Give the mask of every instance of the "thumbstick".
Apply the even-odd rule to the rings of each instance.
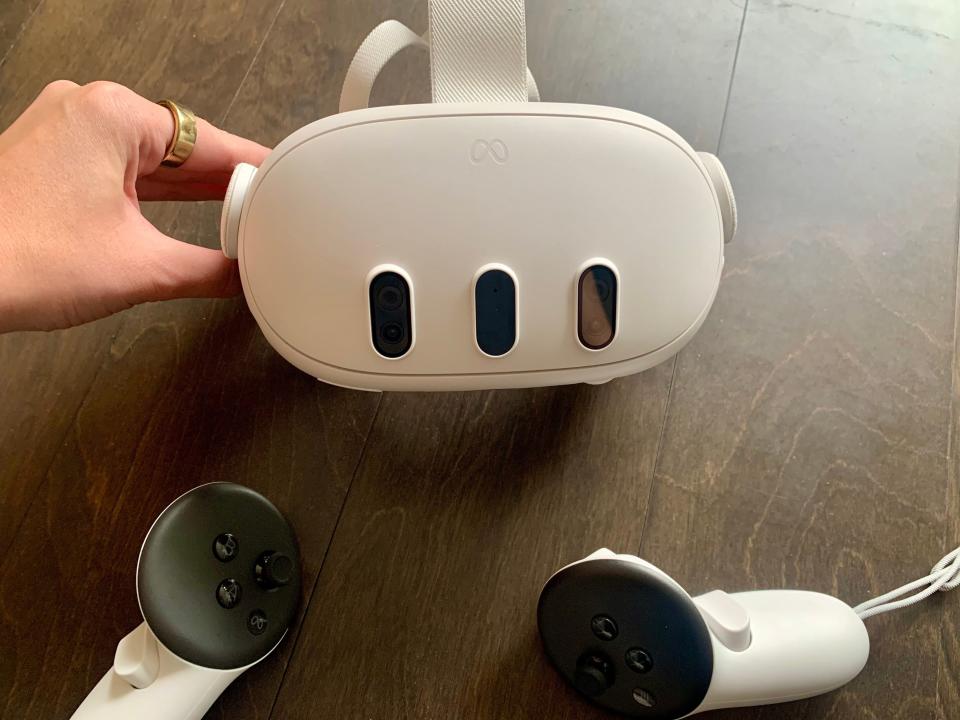
[[[255,565],[255,574],[258,583],[266,589],[274,589],[291,583],[294,570],[292,559],[287,555],[280,552],[269,551],[262,554]]]
[[[611,663],[604,655],[597,653],[586,653],[578,660],[575,678],[575,685],[579,691],[590,697],[595,697],[603,693],[613,685],[614,679],[614,673]]]

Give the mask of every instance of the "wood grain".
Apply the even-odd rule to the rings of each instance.
[[[738,195],[742,230],[729,255],[719,298],[705,329],[680,356],[641,552],[694,591],[794,586],[830,593],[855,603],[922,576],[944,552],[945,494],[950,459],[948,438],[955,310],[960,98],[942,92],[958,83],[958,38],[957,13],[936,31],[913,23],[922,6],[884,7],[877,17],[852,17],[834,2],[819,7],[750,1],[721,149]],[[930,718],[935,714],[940,615],[933,603],[867,621],[873,646],[869,666],[855,682],[835,693],[807,702],[729,716],[784,718]],[[942,672],[944,685],[956,674],[956,665]]]
[[[200,482],[239,480],[268,494],[294,522],[306,550],[305,573],[316,574],[379,398],[337,391],[297,373],[267,347],[240,300],[225,302],[187,301],[139,308],[107,321],[62,334],[7,336],[2,343],[14,375],[5,377],[3,414],[20,425],[3,438],[3,452],[12,456],[24,444],[35,455],[3,467],[4,499],[25,515],[0,567],[2,638],[0,642],[0,717],[67,716],[110,665],[117,639],[138,622],[133,580],[136,554],[150,521],[175,496]],[[28,99],[49,79],[62,75],[82,81],[101,76],[124,82],[148,97],[173,95],[215,120],[226,111],[276,14],[277,4],[251,3],[204,11],[184,2],[133,6],[120,2],[89,3],[84,14],[72,14],[71,4],[46,3],[5,68],[19,80],[16,96]],[[251,717],[266,716],[285,664],[282,654],[234,686],[217,711]],[[150,216],[165,231],[192,243],[214,244],[218,206],[158,206],[149,209]],[[85,55],[74,51],[90,36],[105,38]],[[140,44],[114,32],[120,26],[137,28]],[[192,17],[187,27],[171,28],[169,18]],[[50,55],[41,75],[36,58]]]
[[[957,203],[960,134],[960,8],[937,0],[833,0],[666,3],[649,0],[529,0],[529,61],[546,99],[612,104],[646,113],[676,128],[699,149],[722,151],[741,208],[741,235],[729,249],[720,297],[704,328],[676,361],[607,386],[439,395],[370,395],[326,387],[293,369],[268,347],[242,301],[184,301],[144,307],[67,333],[0,335],[0,718],[66,717],[110,664],[117,640],[137,623],[133,567],[144,532],[165,503],[201,481],[234,480],[262,490],[293,520],[305,560],[304,616],[279,653],[232,685],[208,717],[279,718],[602,717],[560,681],[541,653],[533,619],[540,585],[555,568],[603,545],[644,554],[693,590],[791,586],[822,590],[856,602],[924,573],[960,536]],[[279,0],[200,4],[179,0],[10,0],[0,8],[0,126],[9,123],[50,79],[117,79],[149,97],[173,96],[231,130],[271,145],[316,117],[335,112],[342,77],[357,45],[376,22],[393,17],[424,30],[426,0]],[[869,621],[874,648],[868,669],[851,686],[811,702],[725,713],[730,718],[959,718],[957,598],[945,595],[911,610]],[[150,206],[146,212],[161,229],[187,241],[215,247],[219,204]],[[428,100],[426,54],[409,50],[388,68],[374,90],[375,104]]]
[[[42,0],[6,0],[0,8],[0,68],[14,46]]]
[[[231,9],[197,11],[190,2],[171,0],[147,5],[105,0],[91,0],[83,4],[50,0],[41,6],[18,41],[17,50],[3,66],[0,124],[7,126],[52,79],[68,78],[81,83],[97,79],[120,81],[149,97],[175,96],[194,106],[199,113],[215,118],[223,114],[241,81],[274,14],[269,3],[240,4]],[[122,315],[62,333],[0,335],[0,355],[5,371],[0,377],[0,470],[4,492],[0,498],[0,551],[5,550],[44,478],[46,472],[97,373],[110,351],[110,339],[124,323]],[[162,230],[169,231],[179,208],[174,205],[155,205],[146,212]],[[170,17],[188,17],[187,24],[179,29],[171,24]],[[210,231],[204,239],[209,243],[216,238]],[[200,81],[204,91],[191,90]]]
[[[586,386],[518,392],[385,396],[323,569],[273,715],[285,718],[579,717],[587,710],[542,659],[533,621],[539,586],[557,566],[607,543],[630,548],[638,545],[672,373],[670,363],[642,375],[598,388]],[[609,103],[681,117],[681,126],[696,133],[699,146],[715,149],[725,102],[726,83],[717,93],[714,75],[724,56],[729,79],[742,11],[724,2],[701,4],[698,10],[663,4],[530,2],[530,64],[548,98],[589,100],[589,87],[602,87]],[[676,27],[678,37],[691,40],[670,69],[662,59],[678,38],[664,36],[665,27]],[[710,71],[691,79],[688,68],[710,55]],[[590,39],[610,35],[611,46],[598,53]],[[646,10],[659,19],[646,27],[639,20]],[[609,75],[630,80],[607,84]],[[275,37],[299,31],[293,25]]]

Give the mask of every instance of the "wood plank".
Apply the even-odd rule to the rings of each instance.
[[[960,604],[955,594],[943,599],[943,618],[940,633],[940,652],[937,677],[937,720],[949,720],[956,717],[960,703],[960,612]],[[958,283],[955,315],[952,384],[951,429],[948,457],[947,513],[944,549],[960,545],[960,461],[957,456],[960,449],[960,258],[958,258]]]
[[[0,8],[0,67],[2,67],[5,59],[13,48],[21,34],[39,6],[42,0],[6,0]],[[2,84],[0,84],[0,94],[2,94]]]
[[[818,2],[808,4],[750,1],[721,149],[738,195],[742,232],[729,253],[721,293],[710,321],[679,361],[641,552],[692,590],[794,587],[824,591],[855,604],[924,574],[944,551],[944,502],[950,461],[948,437],[955,309],[960,98],[943,90],[960,82],[960,14],[955,6],[936,2],[888,3]],[[940,615],[934,602],[867,621],[873,647],[865,673],[843,690],[814,700],[729,717],[812,718],[925,718],[934,716],[940,638]],[[942,660],[941,689],[955,688],[956,657]],[[957,717],[955,703],[944,716]]]
[[[49,0],[39,9],[0,74],[0,126],[7,127],[50,81],[64,77],[82,83],[102,78],[122,82],[148,97],[175,96],[194,106],[198,113],[214,118],[222,117],[255,53],[275,11],[276,2],[237,6],[228,11],[198,10],[185,0],[172,0],[134,7],[114,0],[89,0],[84,4]],[[0,336],[0,357],[5,371],[0,378],[0,463],[0,551],[5,551],[15,533],[99,368],[109,353],[110,339],[123,324],[119,316],[65,332],[53,333],[21,333]],[[149,217],[164,231],[171,229],[178,210],[175,204],[159,204],[145,209]],[[170,23],[172,17],[185,17],[185,24]],[[202,58],[194,68],[185,58]],[[209,243],[216,239],[212,232],[203,239]],[[117,33],[117,27],[129,28],[131,32]]]
[[[3,412],[13,423],[31,406],[30,419],[1,440],[5,458],[27,443],[50,449],[3,471],[4,493],[25,475],[24,487],[44,484],[0,565],[0,615],[4,632],[0,645],[0,717],[67,716],[110,665],[117,641],[138,622],[134,583],[136,556],[142,537],[158,512],[179,493],[204,481],[235,480],[264,491],[294,522],[304,548],[307,588],[311,587],[380,397],[335,390],[295,371],[267,346],[241,300],[218,302],[188,301],[141,307],[105,322],[57,335],[4,337],[4,352],[20,382],[5,378]],[[71,7],[43,7],[52,16],[32,25],[5,69],[20,81],[15,96],[26,99],[56,74],[84,80],[105,76],[128,84],[149,97],[168,95],[182,99],[210,118],[223,116],[276,15],[277,3],[249,3],[203,10],[181,1],[131,7],[128,3],[101,1],[74,15]],[[267,715],[287,659],[281,654],[234,685],[217,712],[254,718]],[[152,207],[150,214],[162,229],[187,241],[215,245],[218,204]],[[248,118],[249,133],[263,139],[275,128],[271,119]],[[136,28],[137,43],[112,31],[119,26]],[[91,36],[105,39],[85,53],[75,51]],[[171,27],[170,17],[191,17],[190,25]],[[61,403],[71,407],[51,419],[46,414]],[[87,382],[84,387],[72,386],[77,377]]]
[[[349,496],[272,717],[285,718],[346,717],[578,717],[585,711],[542,659],[532,620],[540,585],[561,562],[607,543],[637,547],[672,373],[669,362],[645,374],[599,388],[584,386],[531,391],[428,395],[386,395]],[[697,11],[671,3],[542,2],[530,2],[530,63],[548,99],[592,99],[656,114],[661,110],[708,149],[716,144],[742,11],[726,2],[701,3]],[[364,3],[349,17],[338,11],[346,2],[330,3],[330,37],[359,37],[386,15]],[[296,47],[292,38],[317,17],[312,3],[290,4],[287,24],[276,35]],[[691,76],[691,64],[726,53],[726,74],[716,89],[718,70]],[[425,85],[394,90],[400,96],[423,97]],[[340,68],[350,52],[330,52]],[[417,59],[406,58],[405,76],[414,70]]]

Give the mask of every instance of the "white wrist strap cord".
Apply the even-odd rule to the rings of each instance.
[[[960,586],[960,546],[941,559],[933,568],[930,574],[880,596],[857,605],[853,609],[861,619],[910,606],[927,598],[939,591],[945,592]],[[925,588],[906,597],[900,597],[921,588]]]
[[[388,20],[375,27],[358,49],[347,71],[340,99],[339,112],[368,108],[374,82],[384,67],[402,50],[411,47],[430,50],[432,102],[508,102],[539,101],[539,92],[535,80],[526,65],[526,43],[524,2],[519,0],[430,0],[430,31],[422,37],[398,21]]]

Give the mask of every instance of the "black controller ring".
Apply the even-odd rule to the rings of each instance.
[[[559,571],[547,583],[540,596],[537,621],[547,656],[568,681],[599,706],[633,717],[667,720],[683,717],[697,708],[706,696],[713,674],[713,649],[708,628],[690,597],[667,577],[641,564],[620,558],[585,560]]]
[[[278,644],[293,621],[300,596],[300,561],[296,538],[288,522],[270,502],[253,490],[231,483],[213,483],[193,489],[169,505],[150,529],[142,547],[137,570],[137,590],[141,611],[149,627],[166,648],[184,660],[203,667],[227,670],[245,667],[263,658]],[[264,572],[264,557],[272,558],[275,566],[282,565],[286,571],[276,577]],[[230,552],[223,552],[224,536],[234,537]]]

